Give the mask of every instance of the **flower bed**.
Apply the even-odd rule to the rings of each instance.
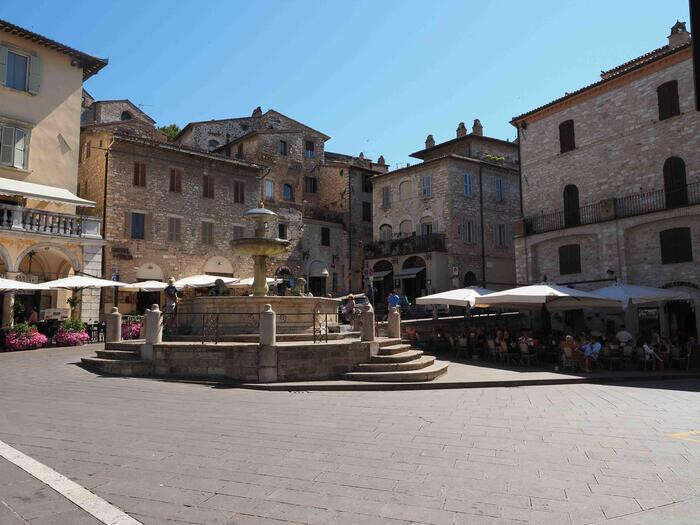
[[[19,323],[5,335],[5,349],[9,351],[14,351],[40,348],[46,345],[48,340],[46,336],[38,332],[36,326],[30,326],[25,323]]]
[[[82,345],[89,341],[90,337],[85,328],[85,323],[72,319],[66,319],[61,325],[57,333],[54,337],[54,343],[60,346],[77,346]]]
[[[122,324],[121,329],[122,339],[125,340],[139,339],[141,336],[142,325],[142,321],[127,320],[126,322]]]

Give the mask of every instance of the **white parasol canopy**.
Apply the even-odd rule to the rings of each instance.
[[[560,310],[590,308],[621,308],[621,301],[600,296],[593,293],[550,283],[542,283],[535,285],[524,286],[497,292],[475,298],[475,306],[506,307],[525,309],[540,309],[545,304],[549,310]]]
[[[30,291],[35,290],[41,290],[45,289],[44,285],[25,282],[2,278],[0,278],[0,292],[13,291],[19,291],[26,290]]]
[[[616,284],[598,289],[593,291],[596,295],[620,301],[625,309],[630,304],[639,304],[672,300],[681,300],[689,298],[688,294],[681,291],[628,284],[617,282]]]
[[[133,291],[154,292],[163,291],[169,284],[160,281],[154,280],[148,280],[130,284],[123,288],[123,291]]]
[[[75,275],[69,277],[43,283],[41,286],[44,289],[57,289],[80,290],[87,288],[123,287],[129,286],[126,283],[98,278],[84,275]]]
[[[476,298],[484,295],[493,293],[492,290],[487,289],[476,286],[469,287],[451,290],[417,298],[415,304],[441,304],[468,307],[473,307],[475,303]]]
[[[212,275],[200,274],[187,277],[177,280],[174,284],[178,289],[183,288],[204,288],[213,286],[216,280],[220,279],[227,285],[229,285],[238,282],[238,279],[230,277],[224,277]]]
[[[239,287],[252,286],[254,281],[253,276],[248,278],[245,278],[238,280],[230,286]],[[269,285],[278,284],[282,282],[282,279],[278,279],[266,277],[266,283]]]

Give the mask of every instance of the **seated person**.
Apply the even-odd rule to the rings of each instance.
[[[643,343],[642,347],[644,354],[644,359],[647,361],[652,360],[653,369],[655,370],[658,363],[659,370],[663,371],[663,361],[659,355],[655,351],[648,341]]]
[[[587,342],[582,348],[584,356],[584,370],[587,372],[591,372],[591,364],[597,360],[599,356],[602,346],[599,340],[595,339]]]
[[[568,360],[573,364],[579,365],[583,361],[584,357],[580,349],[578,344],[571,335],[567,335],[565,339],[561,344],[561,346],[564,356]]]
[[[616,337],[619,343],[623,345],[627,345],[633,338],[631,334],[627,331],[625,326],[624,323],[621,327],[620,331],[617,332]]]

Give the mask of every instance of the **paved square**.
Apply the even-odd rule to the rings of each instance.
[[[86,348],[0,354],[0,439],[96,493],[143,523],[356,523],[627,523],[698,523],[700,484],[700,443],[682,436],[700,428],[700,380],[686,380],[619,386],[573,385],[447,390],[365,392],[266,392],[143,379],[98,377],[72,364],[93,351]],[[0,470],[0,501],[6,488],[7,469]]]

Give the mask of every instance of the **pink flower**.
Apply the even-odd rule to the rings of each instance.
[[[77,346],[82,345],[91,339],[86,331],[69,331],[59,330],[57,334],[55,335],[54,340],[56,344],[64,346]]]
[[[38,332],[34,326],[31,329],[25,332],[17,333],[11,331],[6,334],[5,341],[5,345],[8,349],[13,351],[39,348],[45,346],[48,340],[46,336]]]

